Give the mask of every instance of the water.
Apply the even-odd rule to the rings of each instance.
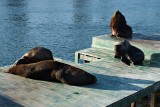
[[[111,33],[109,26],[110,19],[114,11],[119,10],[124,14],[128,23],[136,34],[134,37],[136,39],[143,39],[160,40],[160,1],[158,0],[0,0],[0,62],[0,66],[9,65],[14,63],[14,61],[20,57],[26,52],[30,49],[37,46],[41,46],[45,47],[49,49],[53,52],[54,57],[58,57],[64,59],[74,61],[74,55],[75,51],[90,47],[91,45],[91,40],[93,36]]]

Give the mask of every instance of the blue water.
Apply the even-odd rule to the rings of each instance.
[[[128,23],[132,28],[134,33],[137,34],[133,38],[137,39],[141,39],[160,40],[160,0],[0,0],[0,66],[8,65],[13,63],[17,59],[30,49],[37,46],[41,46],[45,47],[49,49],[53,52],[54,57],[58,57],[64,59],[74,61],[74,55],[75,51],[90,47],[92,38],[94,36],[111,33],[109,26],[110,19],[114,11],[119,10],[124,14]]]

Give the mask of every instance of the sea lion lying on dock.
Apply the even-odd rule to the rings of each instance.
[[[132,38],[132,28],[129,26],[128,26],[125,18],[120,11],[115,11],[117,12],[114,12],[113,16],[112,16],[110,24],[110,28],[112,32],[112,36],[120,37],[125,38]]]
[[[144,55],[143,51],[134,46],[133,46],[126,40],[123,41],[114,46],[115,56],[113,57],[117,58],[121,58],[121,61],[128,65],[130,65],[130,64],[132,61],[134,65],[138,65],[142,64],[142,63],[144,60],[145,55]]]
[[[14,65],[25,64],[33,63],[45,60],[53,60],[53,56],[51,51],[49,49],[42,47],[37,47],[33,48],[26,53],[19,59],[14,63]]]
[[[38,80],[53,81],[61,82],[66,84],[73,85],[85,85],[95,83],[97,81],[96,77],[90,74],[83,70],[67,64],[62,63],[57,61],[51,60],[45,60],[40,62],[29,64],[22,64],[14,66],[8,69],[6,72],[9,73],[17,75],[24,77]]]

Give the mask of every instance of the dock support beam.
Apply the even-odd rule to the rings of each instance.
[[[136,102],[132,102],[134,103],[131,103],[131,107],[136,107]]]
[[[157,107],[157,100],[158,102],[157,95],[159,95],[160,97],[160,90],[156,92],[151,94],[151,98],[150,107]]]
[[[75,63],[79,63],[79,60],[80,56],[78,52],[76,52],[75,55]]]
[[[155,99],[156,95],[157,94],[153,93],[152,92],[151,97],[150,107],[155,107],[155,103],[156,103]]]

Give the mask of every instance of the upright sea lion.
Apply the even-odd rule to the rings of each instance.
[[[37,47],[33,48],[30,50],[19,59],[14,63],[14,65],[25,64],[33,63],[45,60],[53,60],[53,56],[51,51],[49,49],[42,47]]]
[[[117,12],[114,12],[113,16],[112,16],[110,24],[110,28],[112,32],[112,36],[120,37],[125,38],[131,38],[132,36],[132,28],[129,26],[128,26],[125,18],[120,11],[115,11]]]
[[[83,70],[67,64],[62,63],[57,61],[51,60],[45,60],[40,62],[29,64],[23,64],[17,65],[12,67],[7,70],[7,73],[9,73],[17,75],[28,78],[39,80],[52,81],[56,81],[71,85],[83,85],[95,83],[97,81],[96,77],[90,74]]]
[[[127,64],[127,66],[128,64],[129,66],[132,61],[134,65],[138,65],[142,64],[142,63],[144,60],[144,56],[145,56],[143,52],[143,51],[136,47],[131,45],[127,40],[125,40],[121,42],[114,46],[115,56],[113,57],[117,58],[121,58],[121,61]]]

